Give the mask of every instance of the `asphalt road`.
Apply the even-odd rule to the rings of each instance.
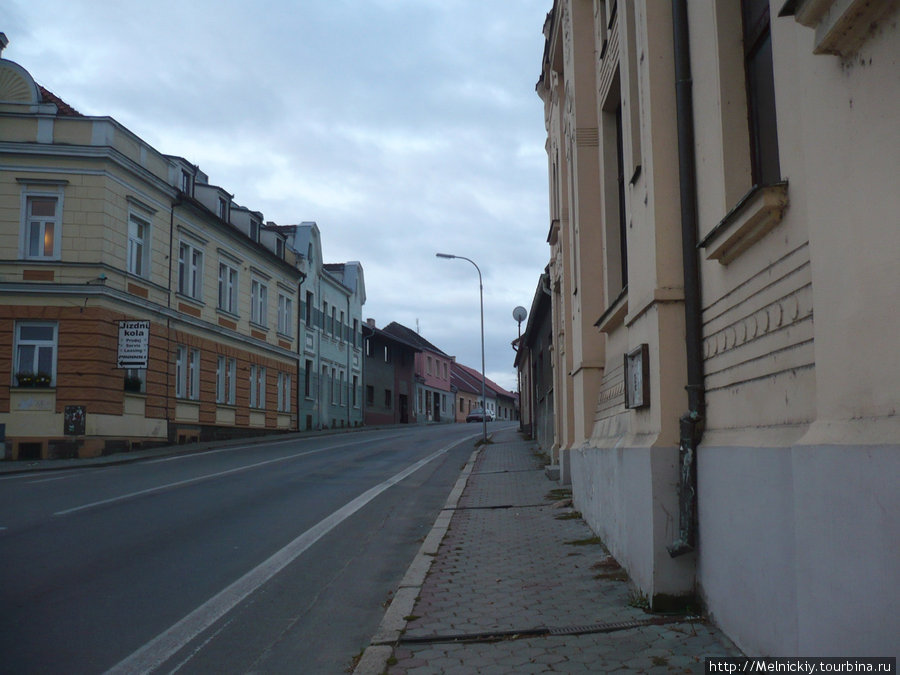
[[[367,644],[383,614],[385,605],[433,522],[481,433],[480,425],[443,425],[348,433],[234,446],[197,454],[165,456],[125,465],[0,476],[0,673],[180,672],[185,673],[341,673]]]

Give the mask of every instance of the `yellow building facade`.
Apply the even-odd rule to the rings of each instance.
[[[297,428],[296,404],[298,287],[305,273],[284,246],[284,237],[265,225],[261,214],[236,204],[228,192],[211,184],[202,170],[181,158],[162,154],[110,117],[85,117],[35,83],[30,74],[14,62],[0,58],[0,424],[4,425],[7,459],[97,455],[146,445]]]
[[[900,527],[899,477],[900,315],[893,308],[900,293],[900,191],[900,143],[896,111],[900,109],[898,4],[827,0],[644,1],[556,0],[544,26],[546,41],[538,92],[544,103],[547,134],[554,345],[555,449],[563,480],[572,484],[575,503],[655,610],[701,600],[714,620],[750,655],[890,655],[895,646],[900,568],[895,563]]]

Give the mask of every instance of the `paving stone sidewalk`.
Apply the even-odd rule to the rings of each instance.
[[[628,582],[626,574],[572,508],[564,506],[566,493],[544,476],[542,460],[514,428],[494,433],[493,442],[474,453],[437,524],[406,577],[420,579],[402,585],[369,649],[365,653],[355,672],[424,675],[443,673],[587,673],[618,672],[703,673],[705,656],[740,656],[740,652],[714,627],[698,618],[652,615],[640,608],[641,600]]]

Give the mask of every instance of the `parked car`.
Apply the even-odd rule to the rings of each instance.
[[[466,420],[467,423],[472,422],[482,422],[484,418],[489,422],[494,421],[494,416],[491,411],[483,412],[481,408],[475,408],[467,415]]]

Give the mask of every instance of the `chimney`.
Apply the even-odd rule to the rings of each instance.
[[[5,33],[0,32],[0,57],[2,57],[2,51],[9,45],[9,41]]]
[[[367,318],[366,321],[367,325],[371,328],[376,328],[376,322],[374,318]]]

